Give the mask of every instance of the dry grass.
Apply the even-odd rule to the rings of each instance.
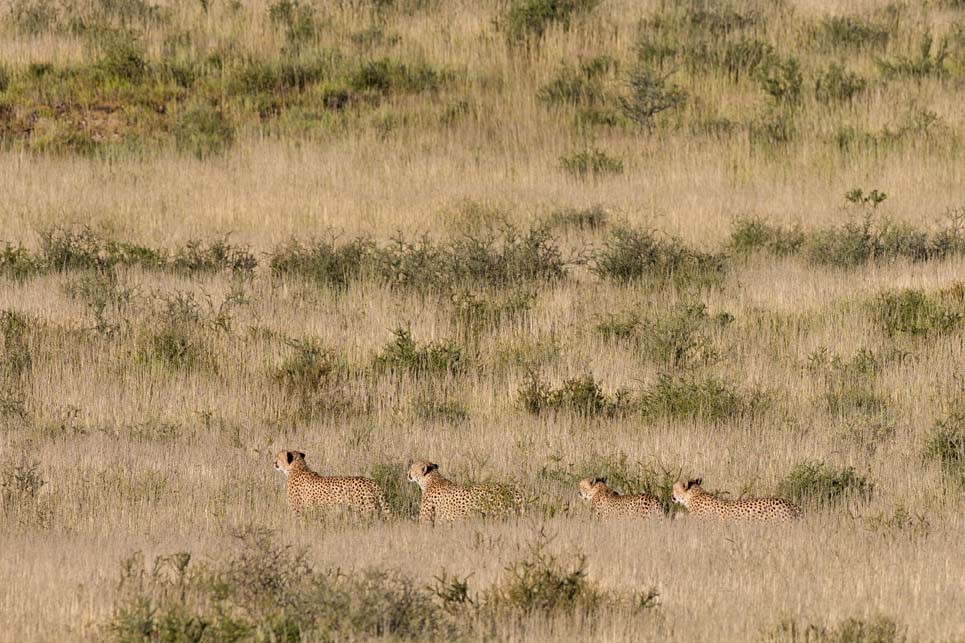
[[[730,3],[737,14],[761,16],[747,35],[772,43],[779,58],[797,54],[805,71],[804,96],[793,117],[797,133],[786,144],[755,140],[754,119],[774,107],[756,79],[678,62],[673,79],[689,93],[687,106],[645,125],[576,126],[577,106],[549,107],[538,96],[562,67],[606,53],[620,64],[605,91],[623,92],[622,73],[634,64],[639,21],[673,11],[656,2],[607,2],[563,28],[551,26],[537,47],[510,46],[492,23],[509,6],[501,2],[404,2],[382,13],[313,3],[318,29],[292,59],[307,60],[337,48],[347,60],[384,57],[452,72],[438,90],[365,96],[339,116],[306,115],[322,89],[270,96],[191,89],[220,105],[237,132],[227,150],[200,158],[176,145],[171,121],[190,100],[175,92],[154,115],[124,103],[127,120],[97,125],[98,107],[132,98],[113,85],[80,87],[63,106],[24,86],[31,62],[81,69],[99,55],[89,36],[49,26],[33,34],[1,12],[0,60],[14,81],[0,97],[0,241],[23,245],[40,267],[21,277],[0,267],[0,601],[0,641],[103,640],[124,594],[118,585],[121,561],[140,550],[148,558],[186,550],[203,564],[218,565],[242,528],[269,528],[275,542],[302,548],[317,569],[396,569],[426,586],[445,570],[486,593],[544,530],[554,554],[586,554],[588,579],[615,595],[658,589],[658,607],[643,611],[484,620],[466,638],[517,640],[880,640],[834,638],[847,619],[891,619],[909,640],[958,640],[965,630],[954,603],[965,568],[960,551],[965,455],[929,456],[936,422],[965,408],[963,246],[937,260],[913,261],[895,251],[848,268],[809,260],[808,254],[733,253],[727,243],[737,217],[752,216],[811,235],[867,213],[843,197],[853,187],[888,193],[872,216],[937,234],[948,211],[961,208],[965,15],[954,1],[906,7],[888,43],[877,50],[808,48],[808,31],[832,14],[883,24],[888,13],[872,2]],[[329,519],[291,520],[271,457],[281,448],[299,448],[318,472],[378,476],[396,489],[395,507],[412,506],[418,491],[402,479],[409,461],[428,457],[454,479],[515,481],[533,501],[530,512],[517,522],[422,529],[407,515],[372,525]],[[803,523],[778,531],[693,525],[682,513],[667,525],[595,525],[575,492],[579,478],[596,474],[641,484],[680,474],[732,495],[775,493],[799,465],[819,463],[834,476],[850,467],[874,486],[870,497],[847,491],[829,503],[808,505]],[[345,283],[270,273],[270,258],[288,240],[366,238],[382,249],[395,237],[444,244],[509,223],[522,233],[547,221],[567,266],[559,279],[467,277],[366,264]],[[200,60],[230,44],[255,61],[285,61],[292,45],[268,17],[270,3],[211,2],[207,17],[198,3],[169,1],[166,20],[133,25],[149,65],[160,65],[173,33],[190,33],[178,60]],[[53,226],[175,252],[197,238],[250,249],[260,264],[252,271],[192,270],[174,262],[133,265],[94,252],[87,268],[43,264],[42,233]],[[657,230],[657,239],[679,238],[683,250],[716,253],[725,269],[707,279],[687,273],[607,280],[594,261],[620,225]],[[589,374],[618,408],[594,414],[586,406],[535,415],[519,404],[518,392],[534,372],[552,387]],[[889,77],[875,61],[912,55],[926,29],[950,42],[943,74]],[[458,367],[377,365],[400,327],[417,343],[458,347]],[[813,94],[814,73],[840,60],[870,83],[852,104],[824,105]],[[911,289],[922,292],[914,333],[883,324],[880,294]],[[563,170],[560,158],[596,148],[623,162],[623,173],[578,178]],[[43,147],[42,130],[53,122],[94,137],[93,149]],[[328,375],[292,358],[309,344],[331,351],[336,367]],[[723,387],[712,413],[683,399],[706,381]],[[882,142],[914,113],[935,115],[938,135],[919,129]],[[607,222],[580,227],[556,212],[600,205]],[[839,147],[836,134],[847,127],[881,138],[875,145]],[[34,130],[5,129],[3,105],[36,118]],[[607,319],[638,320],[623,336],[607,338],[597,327]],[[260,116],[254,99],[280,100],[279,112]],[[728,120],[734,134],[707,135],[708,123]],[[680,322],[681,307],[703,303],[705,314]],[[381,41],[357,36],[367,27],[382,28]],[[122,121],[119,138],[98,138]],[[86,1],[46,6],[98,8]]]

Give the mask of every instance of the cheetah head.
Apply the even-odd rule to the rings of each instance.
[[[694,479],[686,481],[679,481],[674,484],[672,489],[673,501],[688,508],[690,500],[694,493],[701,490],[700,487],[702,479]]]
[[[438,465],[427,461],[415,461],[410,467],[408,471],[408,480],[419,485],[424,492],[426,482],[429,474],[438,470]]]
[[[274,464],[275,468],[288,476],[293,464],[300,463],[304,465],[305,454],[299,451],[281,451],[276,456]]]
[[[580,481],[579,486],[579,492],[581,497],[586,500],[590,500],[598,493],[606,489],[606,478],[587,478]]]

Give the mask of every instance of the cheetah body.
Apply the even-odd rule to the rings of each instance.
[[[382,490],[375,481],[364,477],[344,477],[322,476],[309,469],[305,461],[303,453],[296,451],[282,451],[276,456],[275,467],[287,475],[287,494],[289,505],[294,512],[299,513],[307,507],[347,507],[364,514],[372,514],[376,512],[387,514],[387,507]]]
[[[679,481],[673,487],[673,500],[686,507],[690,515],[696,518],[710,520],[744,522],[785,522],[799,519],[802,513],[800,507],[784,499],[778,498],[750,498],[734,500],[726,500],[718,498],[704,491],[700,486],[701,480]]]
[[[488,517],[502,516],[521,513],[523,501],[521,494],[515,489],[500,485],[479,485],[465,486],[456,484],[441,475],[436,464],[420,460],[411,466],[408,473],[408,479],[420,486],[422,493],[419,516],[419,520],[424,523],[445,522],[453,522],[473,517]]]
[[[591,501],[593,513],[599,519],[663,518],[663,509],[658,498],[648,494],[633,494],[621,495],[608,486],[605,479],[597,478],[586,478],[579,483],[581,497]]]

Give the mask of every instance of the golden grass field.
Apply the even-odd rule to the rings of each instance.
[[[965,581],[965,240],[965,6],[958,0],[894,3],[831,0],[634,2],[572,0],[336,2],[304,0],[8,0],[0,12],[0,641],[597,640],[872,642],[965,640],[960,601]],[[677,477],[702,477],[706,488],[733,497],[783,494],[804,505],[804,520],[782,528],[695,524],[682,509],[662,524],[597,523],[576,492],[579,479],[604,475],[620,491],[666,494]],[[300,449],[319,474],[373,476],[384,485],[395,517],[370,523],[343,516],[291,517],[273,458],[282,449]],[[453,481],[511,481],[530,499],[522,518],[431,528],[415,523],[419,491],[404,475],[415,459],[430,459]],[[632,80],[648,70],[655,94],[679,88],[686,98],[648,120],[635,120]],[[150,571],[156,558],[190,552],[185,575]],[[444,579],[467,579],[467,602],[440,597]],[[402,583],[359,584],[367,570],[381,570]],[[347,608],[329,608],[330,587],[343,587]],[[571,83],[562,98],[546,98],[559,78]],[[138,551],[148,571],[121,571]],[[542,256],[519,240],[540,233]]]

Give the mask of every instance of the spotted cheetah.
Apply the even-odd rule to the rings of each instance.
[[[649,494],[621,495],[609,487],[605,478],[587,478],[579,482],[579,493],[582,498],[591,501],[593,513],[598,518],[602,520],[613,518],[663,518],[663,510],[659,499]]]
[[[794,520],[801,516],[801,510],[797,505],[780,498],[750,498],[735,500],[726,500],[717,498],[701,489],[701,479],[679,481],[674,484],[672,492],[674,501],[686,507],[690,515],[700,519],[761,522],[784,522]]]
[[[522,513],[522,497],[518,491],[510,487],[499,485],[482,485],[464,486],[453,483],[439,473],[437,464],[425,461],[417,461],[412,464],[408,471],[408,481],[418,484],[422,491],[419,519],[421,523],[452,522],[474,516],[504,516],[511,513]]]
[[[378,510],[384,517],[389,514],[382,490],[375,481],[362,477],[324,477],[310,470],[305,462],[305,454],[299,451],[281,451],[276,455],[275,468],[287,475],[287,494],[290,507],[297,515],[306,507],[349,507],[369,516]]]

